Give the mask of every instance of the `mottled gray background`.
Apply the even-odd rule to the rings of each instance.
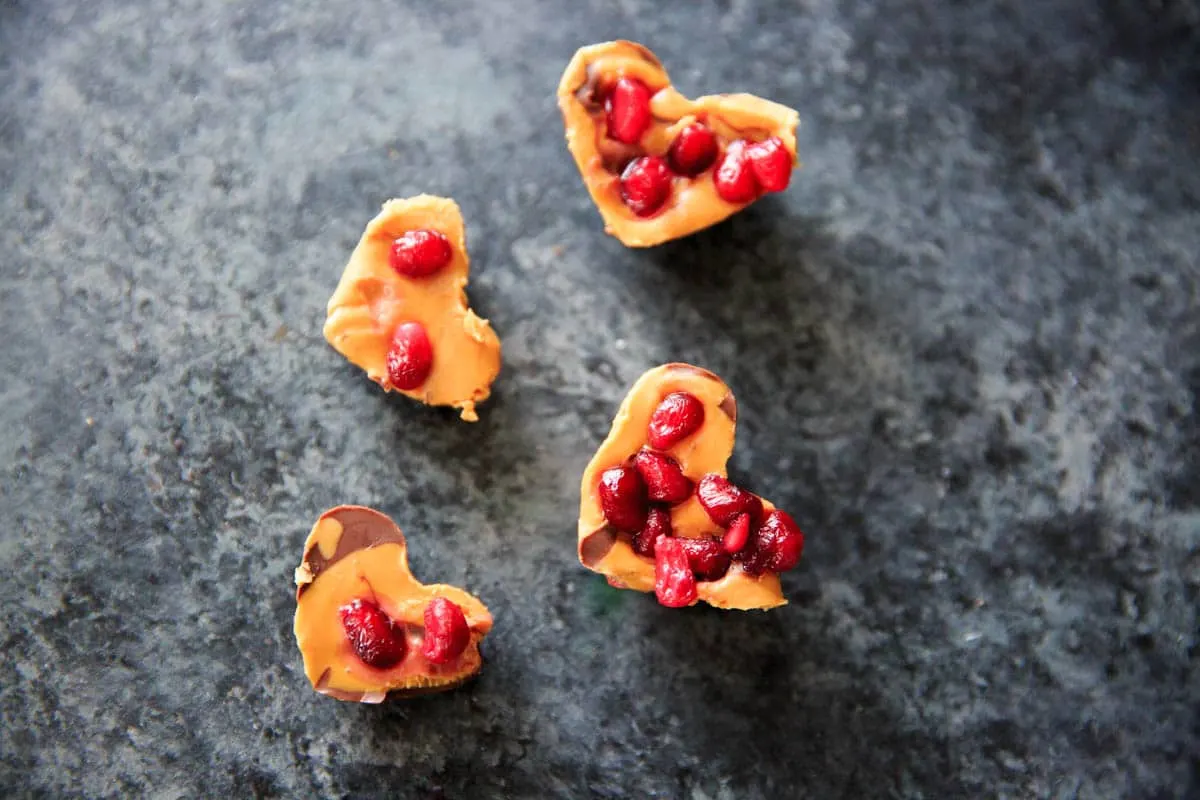
[[[1200,5],[1188,0],[925,2],[493,2],[425,3],[0,0],[0,465],[0,557],[0,795],[33,796],[663,797],[689,800],[782,797],[1194,797],[1200,790],[1196,609],[1200,570]],[[675,358],[708,366],[734,386],[742,412],[733,471],[797,516],[810,535],[806,561],[784,580],[793,605],[770,615],[666,610],[582,571],[573,557],[578,477],[628,386],[645,368]],[[791,190],[708,232],[652,251],[628,251],[605,235],[564,147],[552,90],[576,46],[621,35],[652,46],[685,92],[751,90],[799,108],[804,166]],[[310,692],[291,633],[291,572],[312,519],[337,502],[368,502],[394,515],[410,534],[416,574],[463,584],[488,601],[497,619],[484,676],[461,692],[388,707],[343,705]],[[384,199],[425,191],[454,196],[465,210],[474,269],[471,298],[504,339],[505,368],[477,426],[380,393],[321,340],[323,306],[362,227]]]

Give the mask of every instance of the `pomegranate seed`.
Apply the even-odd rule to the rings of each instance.
[[[758,187],[764,192],[779,192],[785,190],[789,183],[792,171],[792,158],[779,137],[771,137],[746,148],[745,152]]]
[[[427,379],[431,370],[433,357],[432,346],[424,326],[417,322],[407,322],[398,326],[393,336],[391,346],[386,356],[386,364],[389,381],[392,387],[402,390],[413,390],[421,386]]]
[[[655,547],[655,593],[660,604],[672,608],[688,606],[697,600],[696,582],[683,541],[679,537],[664,537],[659,539]]]
[[[357,657],[368,666],[379,669],[388,669],[401,662],[406,655],[407,645],[403,627],[395,624],[386,613],[373,602],[357,599],[339,609],[343,629]]]
[[[391,266],[397,273],[409,277],[416,278],[429,276],[446,266],[452,258],[452,249],[449,240],[440,232],[424,229],[420,229],[407,232],[393,242],[389,260]]]
[[[723,547],[726,552],[732,554],[742,551],[748,543],[751,526],[751,516],[747,513],[742,513],[734,517],[723,539]]]
[[[649,423],[647,440],[652,449],[665,450],[670,448],[699,429],[704,421],[704,406],[695,396],[685,392],[672,392],[663,398],[651,416]]]
[[[651,96],[650,90],[644,83],[634,78],[620,78],[609,94],[606,101],[606,118],[609,137],[626,144],[635,144],[639,141],[651,124],[651,114],[649,105]]]
[[[719,149],[716,138],[712,131],[701,123],[692,123],[681,130],[670,146],[667,157],[671,167],[676,173],[690,177],[700,174],[711,166],[716,160]]]
[[[730,145],[718,163],[713,179],[717,193],[726,202],[739,204],[750,202],[756,198],[759,191],[752,167],[746,155],[744,141],[737,141]]]
[[[762,517],[763,508],[761,500],[755,495],[736,486],[725,478],[715,473],[709,473],[702,478],[697,489],[698,500],[714,523],[724,528],[729,528],[739,514],[749,514],[752,524]]]
[[[685,538],[681,537],[677,540],[682,544],[688,556],[689,563],[691,568],[699,580],[717,580],[725,575],[730,565],[730,556],[725,551],[720,540],[708,538]]]
[[[656,542],[659,536],[670,536],[672,532],[669,510],[659,507],[652,507],[648,513],[645,525],[641,530],[633,536],[632,547],[636,554],[648,557],[654,557]]]
[[[637,215],[643,217],[651,216],[661,208],[670,196],[672,176],[665,160],[657,156],[645,156],[633,160],[626,166],[620,178],[620,191],[623,202]]]
[[[649,500],[673,505],[682,502],[692,495],[693,482],[684,475],[678,463],[668,455],[644,449],[635,455],[633,463],[646,485]]]
[[[789,513],[775,509],[765,519],[757,531],[754,545],[755,561],[760,563],[766,569],[776,572],[782,572],[794,568],[801,558],[804,542],[804,535]]]
[[[599,493],[602,510],[609,523],[619,531],[635,533],[641,530],[646,523],[648,508],[645,484],[635,469],[630,466],[617,466],[604,471],[600,476]]]
[[[438,596],[434,598],[424,609],[424,622],[425,628],[422,646],[422,655],[431,662],[437,664],[447,664],[458,658],[470,643],[470,630],[462,608],[447,598]]]

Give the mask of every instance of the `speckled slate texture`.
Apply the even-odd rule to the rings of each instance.
[[[1196,608],[1200,572],[1200,6],[1187,0],[714,3],[422,3],[4,0],[0,5],[0,555],[0,793],[7,797],[783,798],[788,797],[1195,797],[1200,790]],[[646,367],[677,358],[710,367],[735,387],[742,412],[733,472],[800,518],[810,535],[806,561],[784,581],[793,604],[769,615],[667,610],[582,571],[573,558],[578,477],[627,388]],[[653,47],[684,92],[751,90],[799,108],[804,169],[789,192],[690,240],[638,253],[606,237],[564,147],[552,89],[576,46],[622,35]],[[340,704],[310,692],[291,634],[291,572],[312,519],[337,502],[368,502],[395,516],[409,534],[417,576],[461,583],[488,601],[497,619],[484,676],[464,691],[384,708]],[[380,393],[320,339],[324,304],[362,227],[384,199],[424,191],[455,196],[464,209],[474,270],[471,299],[503,337],[505,368],[478,425]]]

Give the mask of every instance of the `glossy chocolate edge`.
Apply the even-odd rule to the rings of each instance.
[[[322,514],[317,522],[332,518],[342,526],[342,533],[332,556],[327,558],[321,553],[317,542],[312,543],[303,556],[301,568],[308,572],[310,580],[297,586],[297,601],[302,596],[305,590],[317,580],[321,573],[354,552],[384,544],[396,543],[406,548],[406,541],[402,532],[393,520],[381,512],[362,506],[347,506],[336,507]]]

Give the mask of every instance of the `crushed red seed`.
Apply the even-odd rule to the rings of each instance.
[[[734,554],[743,550],[748,543],[751,530],[751,518],[749,513],[740,513],[735,516],[729,526],[723,538],[723,549],[730,554]]]
[[[688,392],[672,392],[664,397],[652,414],[648,426],[647,443],[656,450],[667,450],[697,431],[703,424],[705,416],[704,406],[698,398]]]
[[[626,166],[620,177],[619,185],[622,201],[637,215],[643,217],[651,216],[660,210],[670,197],[672,185],[672,176],[665,160],[657,156],[643,156],[632,161]]]
[[[621,532],[634,533],[639,532],[645,524],[648,512],[648,504],[645,484],[635,468],[631,466],[618,466],[607,469],[601,474],[598,489],[601,506],[605,517],[612,526]]]
[[[777,137],[771,137],[747,147],[745,153],[759,189],[765,192],[780,192],[786,189],[789,183],[792,171],[792,158],[781,140]]]
[[[718,162],[713,178],[717,194],[727,202],[737,204],[748,203],[758,196],[759,190],[752,167],[745,151],[745,142],[739,140],[730,144]]]
[[[680,538],[663,536],[657,542],[655,548],[655,594],[660,604],[673,608],[689,606],[698,598],[695,577],[685,548]]]
[[[613,86],[606,99],[606,123],[609,137],[626,144],[636,144],[642,137],[650,126],[652,120],[650,108],[651,93],[649,87],[636,78],[622,77]]]
[[[390,385],[397,389],[408,391],[417,389],[426,381],[432,368],[433,356],[432,346],[424,326],[417,322],[406,322],[396,327],[390,347],[386,355],[386,366]]]
[[[439,596],[434,598],[424,609],[424,636],[422,644],[422,655],[431,662],[437,664],[447,664],[458,658],[470,643],[470,629],[464,613],[461,607],[447,598]]]
[[[445,267],[451,261],[453,253],[449,240],[439,232],[426,229],[419,229],[404,233],[394,241],[389,253],[389,265],[398,273],[407,277],[416,278],[426,277],[435,273]]]
[[[669,147],[667,157],[669,165],[674,172],[683,176],[693,177],[705,171],[715,162],[719,152],[719,146],[716,137],[710,129],[701,123],[696,122],[688,125],[679,132]]]
[[[712,521],[722,528],[728,528],[738,514],[748,514],[753,526],[762,516],[763,508],[761,499],[735,485],[726,478],[714,473],[709,473],[702,477],[696,489],[698,500]]]
[[[653,558],[655,553],[655,546],[659,536],[670,536],[672,532],[670,513],[667,509],[658,506],[650,508],[643,529],[632,537],[632,549],[639,555]]]
[[[730,565],[731,560],[729,554],[725,552],[720,540],[711,538],[691,538],[679,537],[678,539],[688,556],[689,563],[698,580],[710,581],[719,579],[725,575]]]
[[[768,514],[756,532],[753,546],[755,551],[754,559],[763,569],[778,572],[783,572],[794,568],[798,563],[802,555],[805,536],[789,513],[779,510],[774,510]]]
[[[376,604],[368,600],[357,599],[339,608],[339,613],[342,625],[350,644],[356,655],[364,664],[377,669],[389,669],[402,661],[406,655],[407,647],[403,626],[397,624]]]
[[[693,482],[685,476],[679,464],[670,456],[650,450],[643,449],[634,456],[633,463],[646,485],[649,501],[673,505],[682,502],[692,495]]]

